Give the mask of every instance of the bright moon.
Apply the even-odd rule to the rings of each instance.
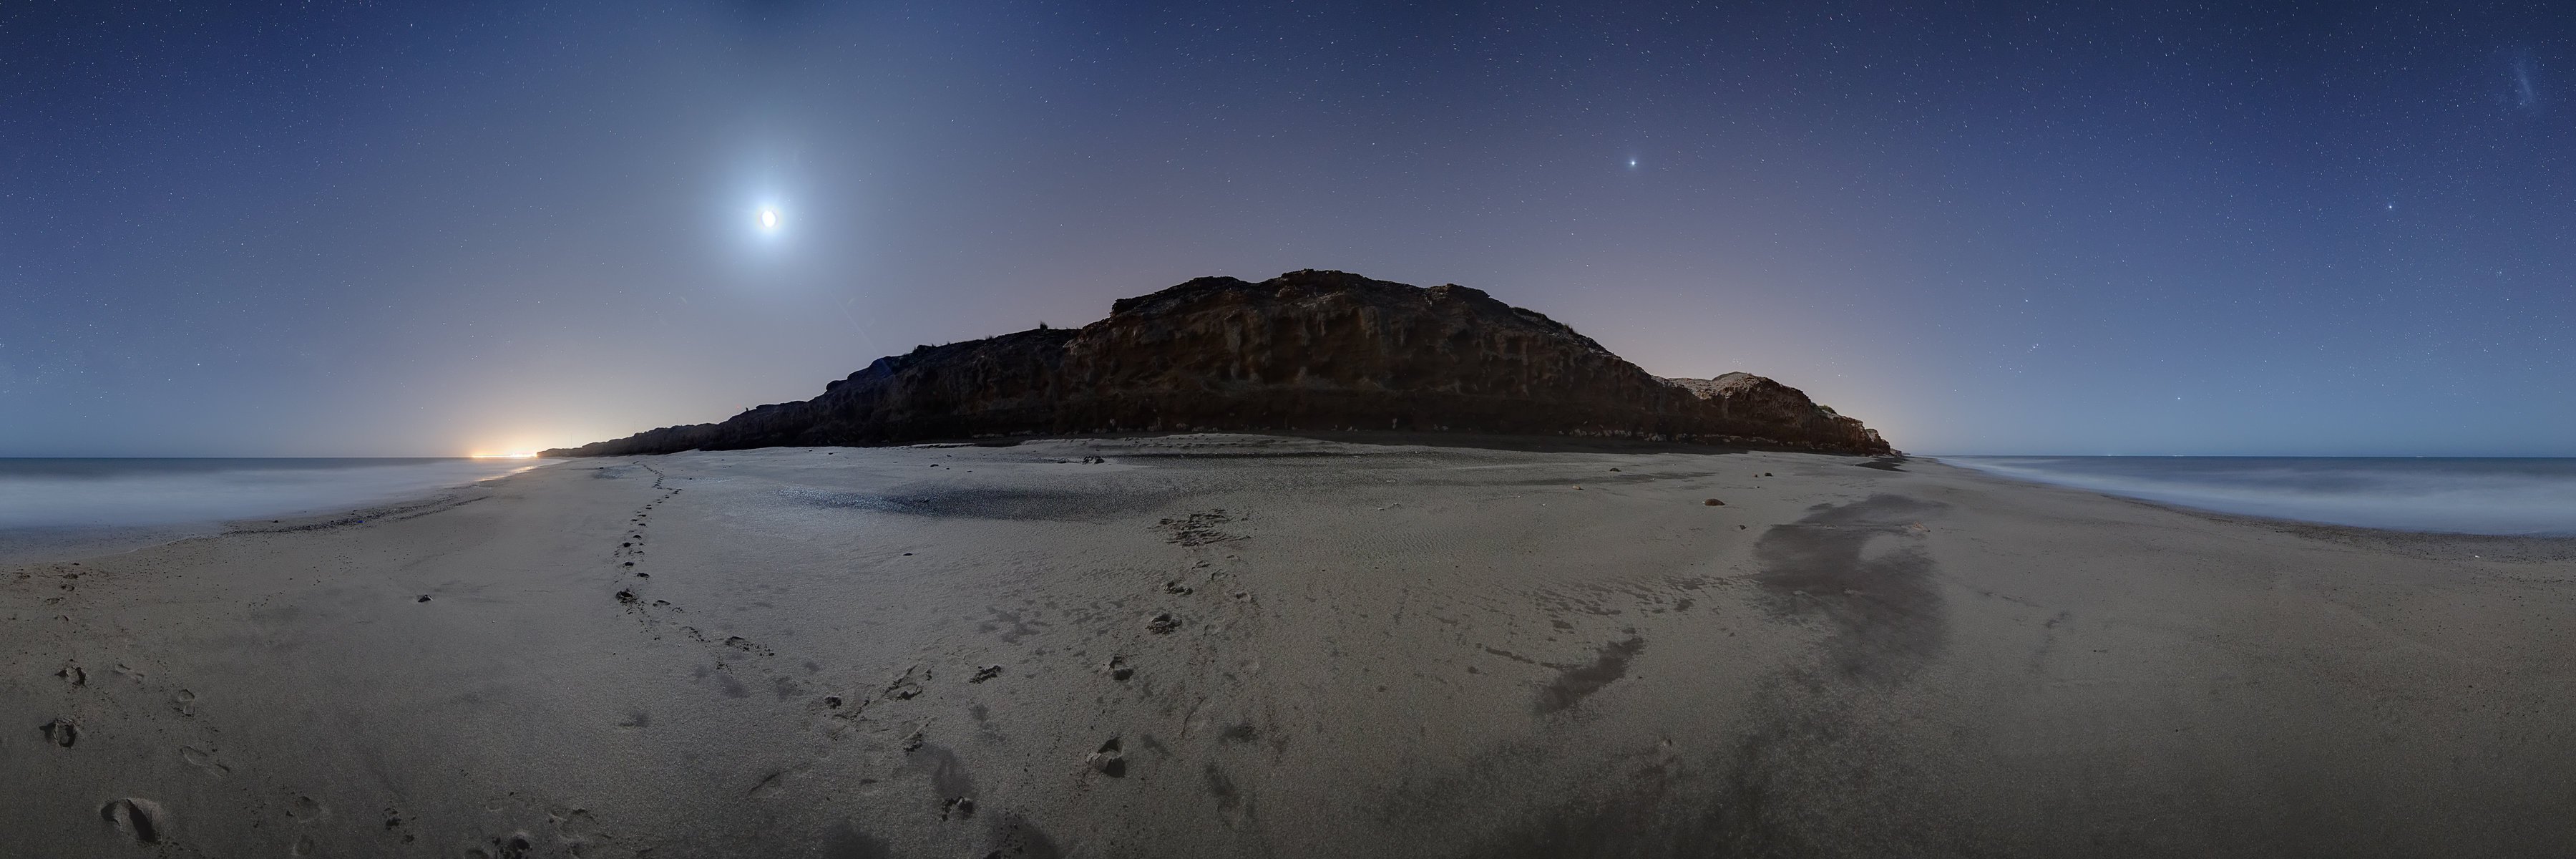
[[[779,223],[779,215],[775,209],[762,209],[758,214],[758,223],[763,230],[775,230]]]

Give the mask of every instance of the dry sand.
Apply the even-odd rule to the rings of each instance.
[[[1918,459],[1898,466],[1834,456],[1520,445],[1428,447],[1243,436],[1180,436],[981,447],[769,450],[567,462],[422,503],[0,573],[0,856],[1357,856],[2524,856],[2576,854],[2576,554],[2566,542],[2394,535],[2220,517],[1996,479]]]

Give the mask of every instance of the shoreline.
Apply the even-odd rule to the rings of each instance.
[[[309,524],[337,519],[370,519],[370,514],[389,515],[465,491],[474,487],[553,465],[560,461],[543,461],[522,470],[456,484],[399,492],[358,504],[304,508],[264,516],[210,517],[158,523],[103,525],[35,526],[0,528],[0,570],[11,566],[86,560],[134,552],[184,541],[274,530],[265,526],[283,523]],[[457,458],[419,458],[433,460],[451,460]]]
[[[2006,484],[2051,489],[2137,504],[2221,523],[2253,526],[2391,552],[2422,552],[2424,557],[2453,557],[2453,543],[2487,547],[2478,556],[2493,554],[2529,562],[2576,561],[2576,535],[2498,534],[2358,526],[2212,509],[2066,484],[2016,477],[1943,461],[1941,456],[1899,453],[1887,456],[1818,451],[1775,445],[1719,445],[1588,437],[1419,432],[1354,431],[1285,434],[1140,432],[985,438],[860,447],[785,447],[620,456],[551,457],[526,470],[344,508],[300,511],[283,518],[308,524],[387,515],[540,468],[596,461],[648,459],[673,456],[747,454],[763,451],[859,451],[903,449],[1008,448],[1023,444],[1125,442],[1204,436],[1322,441],[1371,447],[1424,447],[1560,453],[1721,455],[1751,453],[1783,453],[1902,463],[1930,463]],[[0,567],[85,560],[127,553],[188,540],[274,531],[261,526],[281,521],[248,517],[136,526],[75,526],[20,529],[26,531],[94,532],[100,535],[77,543],[114,547],[79,555],[34,548],[0,552]]]
[[[2456,559],[2468,547],[2483,547],[2488,550],[2471,555],[2500,555],[2521,563],[2576,562],[2576,536],[2496,534],[2366,527],[2225,511],[2132,496],[2083,487],[2002,475],[1967,466],[1941,462],[1938,456],[1915,456],[1911,459],[1937,463],[1965,474],[2010,485],[2074,493],[2205,519],[2215,523],[2263,528],[2286,534],[2349,544],[2373,550],[2415,554],[2420,557]]]

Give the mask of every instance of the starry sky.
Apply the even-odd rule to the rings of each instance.
[[[1658,375],[1768,374],[1871,424],[1910,452],[1963,453],[2576,456],[2576,12],[2547,3],[1857,4],[1295,2],[1268,4],[619,2],[7,3],[0,14],[0,456],[457,455],[568,445],[807,396],[883,353],[1105,315],[1111,301],[1198,277],[1330,268],[1415,284],[1462,283],[1561,319]]]

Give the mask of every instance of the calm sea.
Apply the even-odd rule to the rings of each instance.
[[[1940,461],[2004,476],[2214,511],[2381,529],[2503,535],[2576,535],[2576,458],[2289,458],[2267,457],[2048,457],[1942,456]]]
[[[124,458],[64,459],[0,458],[0,562],[43,559],[125,549],[218,530],[217,523],[227,520],[326,513],[402,499],[540,466],[542,461],[456,458],[360,458],[180,459]]]

